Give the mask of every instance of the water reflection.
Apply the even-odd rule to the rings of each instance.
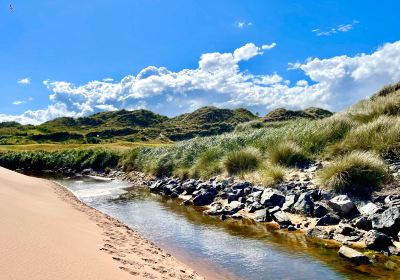
[[[203,215],[198,207],[181,206],[178,200],[169,199],[149,192],[142,188],[132,188],[128,194],[122,194],[123,199],[117,199],[127,185],[125,182],[98,182],[87,178],[81,179],[62,180],[81,200],[108,214],[117,218],[136,229],[143,235],[175,254],[183,257],[193,263],[196,269],[196,262],[209,264],[217,270],[228,271],[243,279],[372,279],[380,278],[391,279],[398,279],[399,274],[391,270],[382,269],[382,265],[361,266],[355,267],[337,256],[337,249],[331,249],[331,244],[318,243],[301,234],[272,230],[263,225],[246,220],[235,221],[229,220],[222,222],[215,218]]]

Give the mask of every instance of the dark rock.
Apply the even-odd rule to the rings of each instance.
[[[338,196],[337,196],[328,201],[328,205],[341,216],[346,216],[350,214],[355,208],[355,206],[354,204],[347,195],[340,195]]]
[[[367,248],[380,251],[381,250],[387,250],[388,247],[392,245],[392,239],[388,236],[375,230],[369,230],[365,237],[365,243],[367,246]]]
[[[372,228],[385,233],[391,236],[395,237],[398,233],[400,229],[400,208],[390,208],[381,213],[382,214],[377,213],[372,216],[371,219],[372,224]]]
[[[236,194],[232,193],[228,193],[227,195],[228,203],[232,202],[233,201],[237,201],[239,198],[240,197]]]
[[[354,226],[360,229],[368,231],[368,230],[372,229],[372,225],[371,220],[369,220],[366,216],[362,216],[360,217],[355,219],[354,222]]]
[[[318,202],[314,204],[314,216],[318,218],[321,218],[322,217],[328,213],[328,210],[326,206]]]
[[[172,192],[170,195],[171,198],[175,198],[179,197],[179,194],[175,192]]]
[[[196,196],[193,200],[193,204],[196,206],[204,206],[209,204],[213,202],[215,196],[208,192],[204,192]]]
[[[242,190],[251,185],[249,182],[239,182],[237,183],[236,183],[231,186],[232,190]]]
[[[355,234],[356,232],[356,230],[354,228],[347,224],[340,224],[338,228],[336,229],[335,233],[340,234],[347,236],[351,236]]]
[[[275,190],[268,188],[263,191],[260,202],[262,204],[265,206],[277,206],[282,207],[285,201],[285,196],[284,196],[279,192]]]
[[[254,220],[256,220],[258,222],[271,222],[272,220],[272,218],[270,214],[267,209],[261,209],[254,212]]]
[[[287,229],[289,230],[287,231],[296,231],[296,227],[292,225],[289,225]]]
[[[358,265],[363,264],[367,264],[370,262],[368,257],[361,253],[353,249],[346,246],[341,246],[338,253],[339,253],[340,256],[347,259],[352,262]]]
[[[311,215],[313,211],[313,207],[314,205],[310,194],[308,193],[302,193],[299,197],[297,201],[293,206],[293,210],[297,212],[303,213],[309,215]]]
[[[150,191],[157,192],[161,190],[161,188],[164,184],[165,183],[160,180],[159,180],[155,182],[149,187]]]
[[[340,221],[340,217],[332,213],[328,213],[317,221],[316,225],[319,226],[335,225],[339,223]]]
[[[272,213],[272,218],[280,225],[284,227],[287,226],[292,225],[292,224],[285,212],[281,211],[278,211],[273,214]]]
[[[252,198],[260,200],[258,199],[260,199],[263,192],[264,191],[255,191],[251,193],[247,196],[249,197],[253,197]]]
[[[228,215],[232,215],[236,213],[242,209],[243,209],[244,206],[245,205],[237,201],[233,201],[224,207],[224,213]]]
[[[277,212],[281,210],[282,209],[278,206],[276,206],[272,208],[267,210],[270,211],[268,212],[272,215]]]

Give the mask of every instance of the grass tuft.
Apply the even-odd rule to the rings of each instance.
[[[367,196],[373,191],[378,189],[387,176],[387,171],[384,163],[381,158],[374,154],[369,152],[354,151],[349,154],[342,157],[332,162],[332,163],[321,170],[318,175],[318,179],[320,183],[336,191],[358,196]]]
[[[261,156],[257,149],[251,148],[247,148],[239,151],[234,151],[227,154],[226,158],[224,159],[223,164],[227,172],[231,175],[239,174],[243,177],[243,174],[247,172],[254,171],[260,164],[261,160]]]
[[[283,182],[286,171],[285,170],[282,166],[276,165],[271,165],[259,171],[260,174],[261,182],[261,183],[266,186],[272,186],[279,183]]]
[[[293,142],[282,142],[276,146],[271,148],[269,155],[270,160],[273,164],[277,164],[285,166],[300,166],[308,161],[308,157],[304,151],[300,146]]]

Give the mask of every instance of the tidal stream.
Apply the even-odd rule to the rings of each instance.
[[[394,270],[388,270],[376,265],[356,267],[339,257],[336,249],[329,248],[329,244],[325,244],[313,241],[300,233],[288,233],[284,231],[267,229],[264,225],[243,221],[221,221],[216,218],[206,216],[201,213],[201,209],[180,205],[179,199],[169,199],[149,192],[145,189],[140,187],[134,187],[129,183],[116,180],[110,181],[97,180],[87,177],[78,177],[68,179],[56,180],[69,189],[83,202],[121,221],[195,269],[201,274],[207,271],[212,271],[212,275],[218,275],[220,279],[247,279],[251,280],[272,279],[396,279],[399,275]],[[125,193],[129,186],[129,199],[117,199],[121,194]]]

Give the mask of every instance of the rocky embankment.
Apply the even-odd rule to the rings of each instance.
[[[315,164],[292,176],[290,180],[270,188],[255,185],[245,181],[236,181],[232,178],[219,180],[215,178],[205,181],[192,179],[182,180],[174,178],[152,179],[142,177],[138,179],[152,191],[173,198],[180,198],[184,205],[192,205],[204,207],[204,214],[218,217],[222,220],[231,219],[252,219],[257,222],[272,224],[281,229],[289,231],[302,231],[310,237],[335,241],[343,245],[339,250],[339,254],[357,263],[368,263],[369,259],[361,253],[351,248],[363,248],[377,251],[389,255],[395,255],[400,256],[400,195],[386,194],[375,194],[369,199],[352,198],[344,194],[337,194],[320,188],[313,183],[314,173],[320,168],[320,164]],[[398,175],[400,168],[400,163],[393,163],[390,165],[393,175]],[[133,177],[137,180],[139,174],[135,173]]]

